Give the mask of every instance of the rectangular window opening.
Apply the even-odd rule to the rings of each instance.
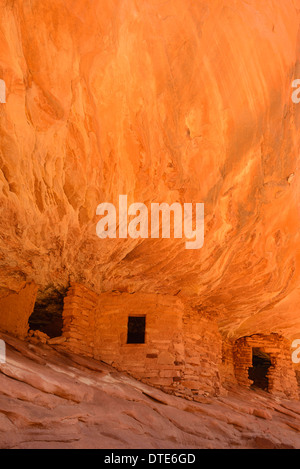
[[[129,316],[128,319],[128,327],[127,340],[127,344],[144,344],[145,342],[145,329],[146,317],[144,316]]]

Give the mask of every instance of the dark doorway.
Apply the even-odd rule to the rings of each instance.
[[[32,330],[38,330],[46,334],[51,338],[62,336],[63,322],[63,315],[64,297],[66,294],[66,289],[59,290],[49,287],[42,291],[38,292],[34,310],[29,319],[29,328]]]
[[[263,391],[268,391],[268,379],[267,375],[270,367],[272,365],[270,355],[262,351],[258,348],[252,348],[252,366],[249,370],[249,379],[253,381],[252,388],[259,388],[265,390]]]
[[[145,316],[136,317],[134,316],[129,316],[128,319],[128,328],[127,343],[130,344],[144,344],[145,342],[145,320],[146,320]]]

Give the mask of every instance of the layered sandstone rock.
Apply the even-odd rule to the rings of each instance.
[[[227,397],[211,399],[203,397],[202,402],[195,403],[165,394],[131,378],[98,361],[67,353],[58,346],[55,350],[47,345],[27,344],[1,333],[0,338],[7,342],[7,363],[0,366],[0,448],[115,448],[119,449],[134,448],[172,449],[219,448],[264,448],[269,449],[300,448],[299,436],[300,426],[300,404],[282,399],[280,403],[272,395],[234,388]]]

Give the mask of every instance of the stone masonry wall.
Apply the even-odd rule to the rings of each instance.
[[[238,384],[245,386],[250,387],[252,383],[248,376],[249,367],[252,367],[252,348],[258,348],[262,351],[270,355],[271,363],[267,376],[268,380],[268,391],[273,394],[284,397],[295,399],[299,398],[297,381],[291,358],[290,347],[290,342],[277,334],[272,334],[268,336],[260,335],[256,335],[249,337],[245,337],[237,340],[234,347],[234,351],[235,373]]]
[[[200,313],[195,311],[186,311],[182,302],[174,296],[138,293],[132,294],[116,292],[104,293],[98,295],[77,284],[73,284],[65,300],[64,321],[64,335],[67,339],[65,346],[75,352],[94,357],[151,385],[172,393],[192,398],[205,394],[216,395],[220,390],[220,380],[218,368],[221,358],[221,339],[215,321],[202,317]],[[128,316],[142,316],[146,317],[145,344],[127,344]]]
[[[237,384],[237,380],[235,375],[234,358],[234,344],[230,340],[226,339],[222,341],[222,362],[220,367],[221,383],[225,388],[230,387]]]
[[[133,376],[155,386],[174,391],[178,386],[181,374],[182,365],[184,361],[184,350],[182,346],[182,322],[183,306],[181,302],[174,297],[162,295],[135,294],[131,295],[126,293],[118,294],[105,293],[100,295],[95,326],[96,333],[95,346],[95,358],[102,360],[121,370],[126,371]],[[127,344],[127,325],[129,316],[146,315],[146,327],[145,344]]]
[[[98,295],[82,285],[74,283],[69,289],[67,295],[64,300],[63,323],[63,336],[68,340],[68,348],[75,353],[82,354],[90,357],[94,356],[95,319],[95,313],[98,301]]]
[[[222,350],[222,339],[218,329],[217,323],[210,318],[206,317],[201,312],[193,310],[189,310],[185,312],[183,320],[183,338],[185,353],[185,364],[183,373],[182,386],[192,390],[193,395],[204,394],[215,395],[219,395],[221,391],[220,374],[219,372],[221,364]]]

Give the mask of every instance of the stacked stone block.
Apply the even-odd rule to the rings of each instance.
[[[98,295],[80,284],[72,284],[64,301],[63,324],[63,335],[67,340],[68,348],[75,353],[82,354],[90,357],[94,356],[95,317],[95,311],[98,300]]]

